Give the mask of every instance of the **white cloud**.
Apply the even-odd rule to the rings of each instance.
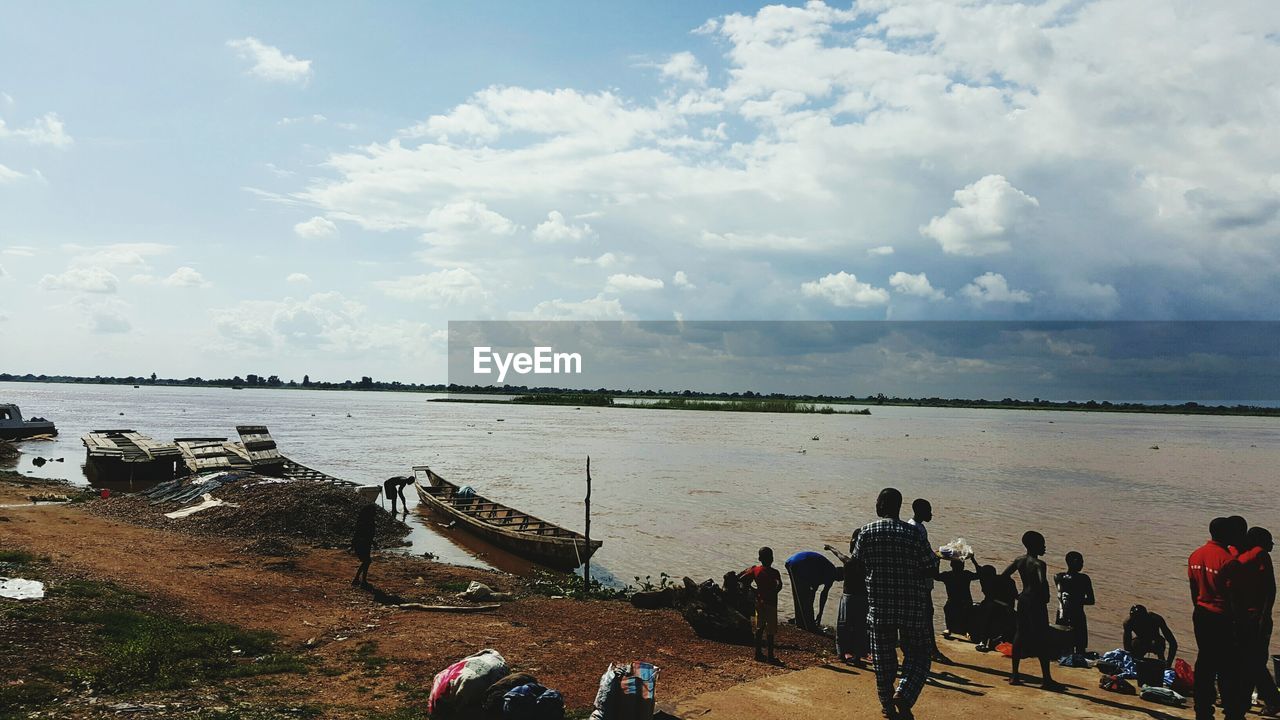
[[[428,231],[422,237],[422,241],[435,245],[451,245],[472,241],[513,235],[519,227],[508,218],[497,212],[488,208],[485,203],[469,200],[448,203],[432,209],[427,215],[423,224]]]
[[[584,257],[574,257],[573,262],[577,265],[595,265],[603,269],[608,269],[620,266],[629,262],[633,259],[629,256],[624,256],[611,252],[606,252],[596,258]]]
[[[972,283],[966,285],[960,290],[960,294],[977,304],[1000,303],[1027,303],[1031,301],[1031,295],[1027,291],[1010,289],[1006,280],[1002,274],[988,272],[975,278]]]
[[[367,307],[336,292],[313,294],[303,299],[289,298],[279,301],[243,301],[234,306],[211,311],[211,317],[218,333],[241,351],[274,358],[280,353],[301,351],[330,353],[345,357],[366,357],[369,352],[396,352],[398,356],[416,359],[425,357],[431,345],[431,330],[426,324],[406,321],[381,322],[368,315]]]
[[[666,78],[681,82],[699,86],[707,85],[708,77],[708,71],[691,52],[684,51],[673,54],[660,68],[661,75]]]
[[[7,273],[4,268],[3,265],[0,265],[0,278],[6,277]]]
[[[801,287],[802,294],[807,297],[818,298],[838,307],[869,307],[887,304],[890,294],[885,290],[857,280],[855,275],[842,271],[837,273],[827,275],[817,280],[803,283]]]
[[[934,217],[927,225],[921,228],[921,233],[938,241],[945,253],[958,255],[979,256],[1008,251],[1011,247],[1009,236],[1016,227],[1027,220],[1039,206],[1039,201],[1017,189],[1001,175],[988,175],[954,193],[955,206],[941,216]]]
[[[193,288],[206,288],[211,286],[212,284],[204,279],[201,273],[190,267],[183,266],[178,268],[170,275],[160,282],[164,285],[170,287]]]
[[[295,224],[294,231],[299,237],[310,240],[327,239],[337,237],[339,232],[337,225],[325,217],[315,216],[308,220]]]
[[[761,234],[727,232],[719,233],[704,231],[700,237],[700,244],[705,247],[726,251],[814,251],[822,248],[824,244],[805,238],[771,233]]]
[[[119,286],[119,281],[116,275],[101,267],[73,267],[58,275],[48,274],[44,275],[39,282],[39,287],[44,290],[53,291],[72,291],[101,294],[115,293]]]
[[[286,282],[293,284],[298,284],[303,285],[311,283],[311,278],[307,274],[299,272],[295,272],[289,274],[286,278]]]
[[[327,120],[325,115],[316,113],[309,115],[285,117],[277,121],[277,125],[286,127],[293,125],[305,123],[314,124],[321,124]]]
[[[893,246],[889,245],[885,245],[867,249],[867,255],[872,257],[887,256],[894,254],[895,250]]]
[[[575,225],[568,223],[560,212],[555,210],[548,212],[547,220],[537,225],[533,232],[533,237],[536,241],[552,243],[557,242],[576,242],[592,236],[593,232],[590,224]]]
[[[27,176],[23,173],[12,169],[0,163],[0,184],[12,182],[22,179]]]
[[[139,243],[120,243],[98,246],[67,245],[66,249],[73,254],[71,264],[78,266],[96,266],[142,268],[148,267],[150,259],[169,253],[174,246],[158,243],[141,242]]]
[[[661,279],[651,278],[636,274],[614,274],[609,277],[604,291],[617,294],[658,290],[664,288],[664,283]]]
[[[0,254],[24,257],[34,256],[37,248],[30,246],[15,245],[6,247],[2,250],[0,250]]]
[[[453,268],[422,275],[401,277],[393,280],[377,281],[374,286],[390,297],[405,300],[424,301],[433,306],[459,305],[486,301],[489,296],[479,278],[469,270],[462,268]]]
[[[672,282],[675,287],[690,290],[696,289],[696,286],[689,279],[686,273],[682,269],[674,274]]]
[[[946,296],[942,290],[933,288],[925,273],[911,274],[899,271],[894,273],[889,279],[889,284],[895,291],[903,294],[925,298],[931,300],[944,300]]]
[[[253,37],[246,37],[241,39],[227,41],[226,45],[235,51],[240,58],[254,63],[248,72],[261,79],[272,82],[297,83],[306,83],[312,76],[311,61],[300,59],[273,46],[268,45]]]
[[[92,300],[81,298],[74,303],[80,308],[80,315],[86,320],[87,328],[92,332],[98,334],[119,334],[129,332],[132,328],[132,324],[127,315],[130,306],[117,298],[108,298],[96,300]]]
[[[513,320],[614,320],[629,319],[630,315],[625,312],[619,300],[615,298],[605,298],[602,294],[593,298],[575,302],[558,299],[539,302],[531,312],[510,313]]]
[[[10,128],[2,117],[0,120],[0,140],[7,139],[14,139],[33,145],[45,145],[57,148],[66,148],[73,144],[73,138],[66,132],[64,123],[57,113],[49,112],[31,122],[30,126],[23,128]]]

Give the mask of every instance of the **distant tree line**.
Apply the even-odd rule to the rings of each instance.
[[[397,381],[378,381],[369,376],[337,382],[314,381],[306,374],[300,380],[282,380],[279,376],[250,373],[242,377],[207,379],[199,377],[181,379],[159,378],[154,372],[149,375],[119,377],[46,375],[0,373],[0,382],[21,382],[247,388],[284,388],[322,390],[348,390],[544,396],[566,395],[565,404],[586,405],[609,405],[607,398],[622,397],[673,399],[688,398],[711,400],[776,400],[809,403],[834,403],[931,407],[1010,409],[1068,410],[1192,414],[1280,416],[1280,408],[1246,405],[1204,405],[1193,401],[1177,404],[1115,403],[1108,401],[1054,401],[1037,398],[1025,400],[1008,397],[998,400],[931,397],[896,397],[880,393],[865,395],[797,395],[749,391],[726,393],[704,392],[689,390],[582,389],[513,385],[477,385],[405,383]]]

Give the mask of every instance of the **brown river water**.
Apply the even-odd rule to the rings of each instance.
[[[1252,523],[1280,530],[1280,419],[1268,418],[874,407],[871,416],[783,414],[445,403],[414,394],[0,383],[0,399],[58,423],[58,441],[26,443],[19,470],[82,481],[80,435],[91,429],[128,427],[157,437],[234,435],[234,424],[266,423],[287,456],[336,476],[372,485],[421,463],[490,497],[568,527],[582,530],[585,456],[593,458],[592,536],[605,541],[592,563],[601,577],[621,582],[662,572],[701,580],[751,565],[759,545],[772,545],[779,557],[829,544],[844,548],[851,529],[872,519],[875,494],[888,484],[933,502],[936,517],[929,530],[935,545],[963,536],[981,560],[1001,568],[1022,551],[1018,540],[1025,529],[1038,529],[1048,538],[1050,573],[1063,569],[1064,553],[1082,551],[1099,599],[1089,620],[1094,649],[1116,648],[1127,607],[1140,602],[1165,615],[1184,646],[1192,648],[1185,557],[1205,539],[1210,518],[1241,513]],[[456,562],[499,565],[432,531],[434,524],[413,517],[413,548]],[[36,454],[67,459],[35,469],[30,462]],[[823,620],[834,622],[836,600],[832,597]]]

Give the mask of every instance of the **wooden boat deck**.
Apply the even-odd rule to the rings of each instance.
[[[179,448],[173,443],[164,443],[132,430],[95,430],[81,438],[89,458],[115,458],[125,462],[149,462],[160,460],[176,459],[180,454]]]

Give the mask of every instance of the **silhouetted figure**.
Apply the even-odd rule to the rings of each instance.
[[[357,517],[352,543],[353,551],[361,563],[352,582],[352,586],[357,586],[368,589],[369,585],[367,579],[368,570],[371,564],[372,551],[375,533],[377,506],[371,503],[361,508]]]
[[[1131,608],[1129,616],[1123,624],[1123,647],[1137,660],[1153,654],[1161,660],[1166,668],[1172,668],[1177,651],[1178,645],[1176,638],[1162,616],[1148,610],[1144,605],[1135,605]]]
[[[862,527],[851,556],[864,564],[867,580],[869,633],[876,674],[877,695],[886,716],[908,718],[927,678],[932,661],[931,635],[923,581],[936,573],[936,557],[918,529],[900,519],[902,496],[894,487],[880,491],[876,504],[878,520]],[[900,644],[903,650],[902,679],[895,685],[898,669],[897,648]]]
[[[1263,706],[1262,715],[1280,715],[1280,693],[1268,667],[1273,611],[1276,595],[1276,581],[1270,553],[1274,546],[1270,531],[1260,527],[1248,528],[1242,551],[1237,558],[1240,568],[1233,578],[1231,589],[1239,644],[1244,656],[1245,668],[1240,691],[1246,702],[1252,705],[1252,694],[1255,689]]]
[[[937,648],[936,637],[933,632],[934,624],[934,611],[933,598],[934,578],[937,574],[938,562],[935,551],[935,565],[934,572],[923,581],[926,600],[930,631],[930,643],[934,661],[948,663],[951,661]],[[921,534],[926,545],[934,552],[928,533],[927,523],[933,521],[933,509],[929,500],[918,498],[912,502],[913,517],[907,522],[916,527]]]
[[[774,559],[773,550],[769,547],[762,547],[758,553],[759,564],[754,566],[739,574],[738,579],[748,586],[754,583],[756,590],[755,615],[755,658],[763,662],[766,658],[762,652],[762,642],[767,640],[768,653],[767,662],[777,663],[774,653],[774,641],[777,630],[777,600],[782,587],[781,576],[777,569],[772,567]]]
[[[1188,575],[1193,608],[1193,624],[1197,648],[1194,672],[1194,706],[1197,720],[1211,720],[1215,713],[1214,704],[1219,688],[1221,692],[1225,719],[1242,720],[1248,708],[1247,699],[1241,691],[1244,666],[1232,614],[1233,606],[1230,590],[1232,577],[1240,567],[1230,547],[1245,543],[1242,521],[1219,517],[1210,522],[1210,540],[1190,555],[1188,562]]]
[[[865,568],[861,561],[839,551],[827,544],[824,548],[835,555],[843,564],[843,591],[839,604],[836,632],[836,654],[840,660],[861,666],[870,651],[867,622],[868,605]],[[849,551],[851,555],[862,529],[853,530],[849,544]]]
[[[1065,688],[1052,678],[1050,667],[1053,652],[1048,616],[1049,590],[1046,565],[1041,558],[1046,552],[1045,538],[1037,531],[1027,531],[1021,539],[1027,553],[1013,561],[1001,574],[1005,577],[1011,577],[1016,571],[1021,581],[1022,589],[1018,596],[1016,611],[1016,628],[1013,641],[1012,670],[1008,683],[1019,686],[1023,681],[1019,671],[1020,661],[1024,658],[1038,657],[1041,666],[1044,689],[1059,691]]]
[[[973,635],[973,625],[971,619],[975,612],[971,583],[980,578],[976,570],[980,570],[975,558],[971,557],[975,571],[966,570],[964,561],[960,559],[950,560],[950,570],[940,573],[937,579],[944,584],[947,599],[944,605],[945,636],[949,639],[952,634],[966,634],[976,641]]]
[[[977,570],[983,598],[971,620],[973,627],[970,636],[977,644],[976,649],[982,652],[994,650],[999,642],[1012,639],[1015,625],[1015,607],[1018,590],[1012,578],[999,575],[993,565],[983,565]]]
[[[391,512],[394,516],[397,512],[397,498],[406,513],[408,511],[407,502],[404,493],[404,488],[409,484],[413,482],[413,478],[405,476],[398,476],[387,479],[384,483],[384,497],[391,502]]]
[[[1057,617],[1057,623],[1071,628],[1073,642],[1072,653],[1083,654],[1087,651],[1088,639],[1088,628],[1085,607],[1095,605],[1095,599],[1091,578],[1083,572],[1084,559],[1081,553],[1072,550],[1066,556],[1067,571],[1055,574],[1054,582],[1058,592],[1059,606]]]

